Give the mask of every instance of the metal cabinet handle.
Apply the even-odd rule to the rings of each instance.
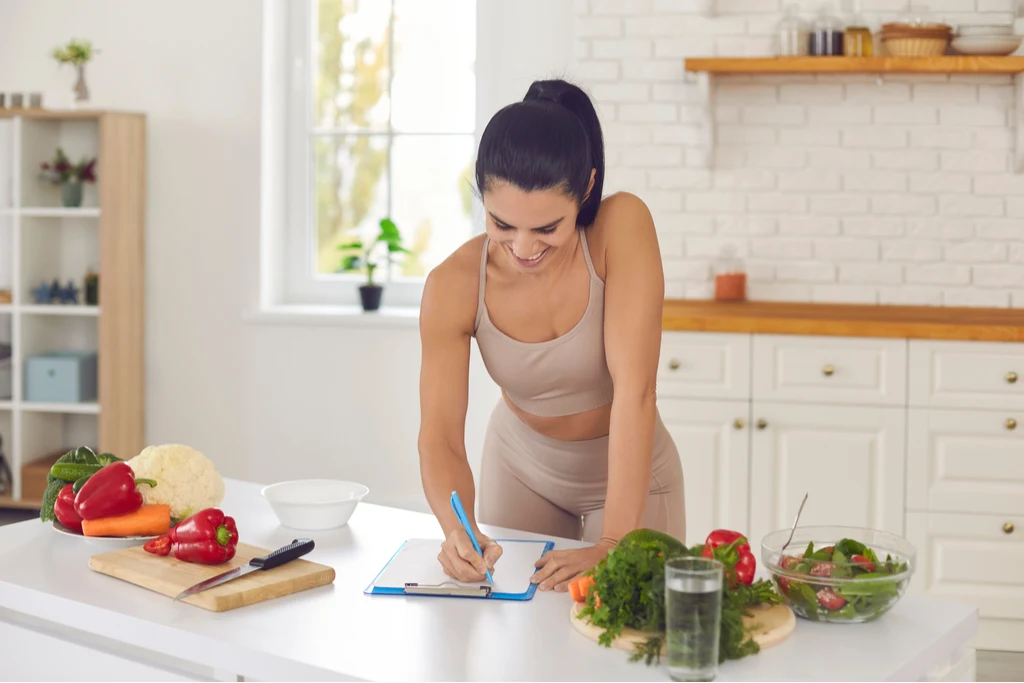
[[[1015,530],[1015,525],[1011,522],[1006,522],[1003,526],[1003,531],[1007,534],[1012,534]]]
[[[764,419],[759,419],[756,424],[756,426],[758,430],[762,430],[766,428],[768,424],[766,420]]]
[[[1015,430],[1017,426],[1017,420],[1013,418],[1008,418],[1005,423],[1006,430]]]
[[[742,430],[745,426],[745,421],[741,418],[736,418],[733,423],[734,429],[738,430]]]
[[[669,369],[675,371],[673,370],[677,370],[680,366],[680,362],[676,359],[671,359],[668,364]]]
[[[832,365],[825,365],[822,370],[823,374],[828,377],[832,376],[835,372],[835,367]]]
[[[1013,384],[1017,382],[1018,378],[1018,373],[1011,371],[1006,374],[1005,378],[1007,383]]]

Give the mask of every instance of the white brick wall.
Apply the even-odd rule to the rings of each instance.
[[[748,262],[751,299],[1024,308],[1024,174],[1014,174],[1014,87],[1010,76],[888,75],[881,84],[869,75],[715,76],[711,114],[716,129],[711,168],[706,167],[704,90],[682,70],[684,57],[770,54],[773,30],[785,0],[576,0],[576,64],[565,74],[588,90],[599,105],[609,153],[606,191],[627,190],[641,195],[653,212],[660,234],[669,296],[708,297],[712,260],[724,245],[733,243]],[[930,0],[929,9],[955,21],[966,18],[975,23],[1009,21],[1014,0]],[[909,8],[908,0],[861,0],[862,10],[875,20],[893,20]]]

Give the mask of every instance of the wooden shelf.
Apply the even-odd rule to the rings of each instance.
[[[13,509],[38,510],[41,506],[41,500],[15,500],[10,496],[0,496],[0,509]]]
[[[100,211],[99,207],[77,207],[73,208],[61,207],[23,207],[23,208],[12,210],[16,213],[23,216],[36,217],[100,217]]]
[[[939,56],[914,58],[904,57],[727,57],[687,58],[685,64],[686,71],[726,74],[838,73],[868,73],[872,74],[899,73],[1000,74],[1012,75],[1024,72],[1024,56]]]
[[[1024,310],[1007,309],[874,305],[755,302],[721,302],[706,300],[678,300],[668,299],[663,307],[663,329],[677,331],[699,331],[826,336],[841,336],[1023,342],[1024,338]]]
[[[74,403],[49,403],[26,401],[21,401],[18,405],[23,411],[32,412],[60,413],[71,414],[97,414],[101,411],[99,404],[94,402]]]
[[[99,306],[92,305],[70,304],[65,305],[57,304],[34,304],[30,305],[21,305],[18,310],[24,314],[59,316],[80,316],[95,317],[100,314],[100,310]]]

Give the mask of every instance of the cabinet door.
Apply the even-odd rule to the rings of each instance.
[[[1024,411],[1010,412],[910,408],[909,413],[907,503],[908,509],[923,511],[966,512],[1024,515]]]
[[[714,401],[659,398],[658,405],[662,418],[673,439],[680,454],[685,482],[687,543],[692,545],[703,541],[711,530],[722,527],[744,529],[747,521],[749,434],[749,403],[744,401]]]
[[[898,408],[879,408],[754,402],[751,468],[750,541],[759,547],[765,534],[791,526],[804,494],[810,493],[799,525],[844,525],[873,528],[898,533],[903,532],[905,440],[905,410]]]
[[[679,398],[701,398],[750,400],[750,334],[720,334],[700,332],[679,332],[669,331],[663,333],[658,379],[658,395]]]
[[[970,604],[978,607],[980,620],[975,646],[984,649],[1024,651],[1024,562],[1024,516],[909,512],[906,523],[906,537],[918,550],[917,567],[907,592],[927,594],[942,599]]]

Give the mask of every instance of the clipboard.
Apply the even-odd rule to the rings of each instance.
[[[554,547],[554,541],[543,541],[508,539],[494,539],[503,547],[503,554],[493,570],[494,587],[485,582],[475,583],[458,582],[445,575],[437,557],[441,539],[409,539],[404,542],[365,590],[365,595],[394,595],[497,599],[527,601],[533,597],[537,587],[529,579],[537,569],[533,566],[537,560]]]

